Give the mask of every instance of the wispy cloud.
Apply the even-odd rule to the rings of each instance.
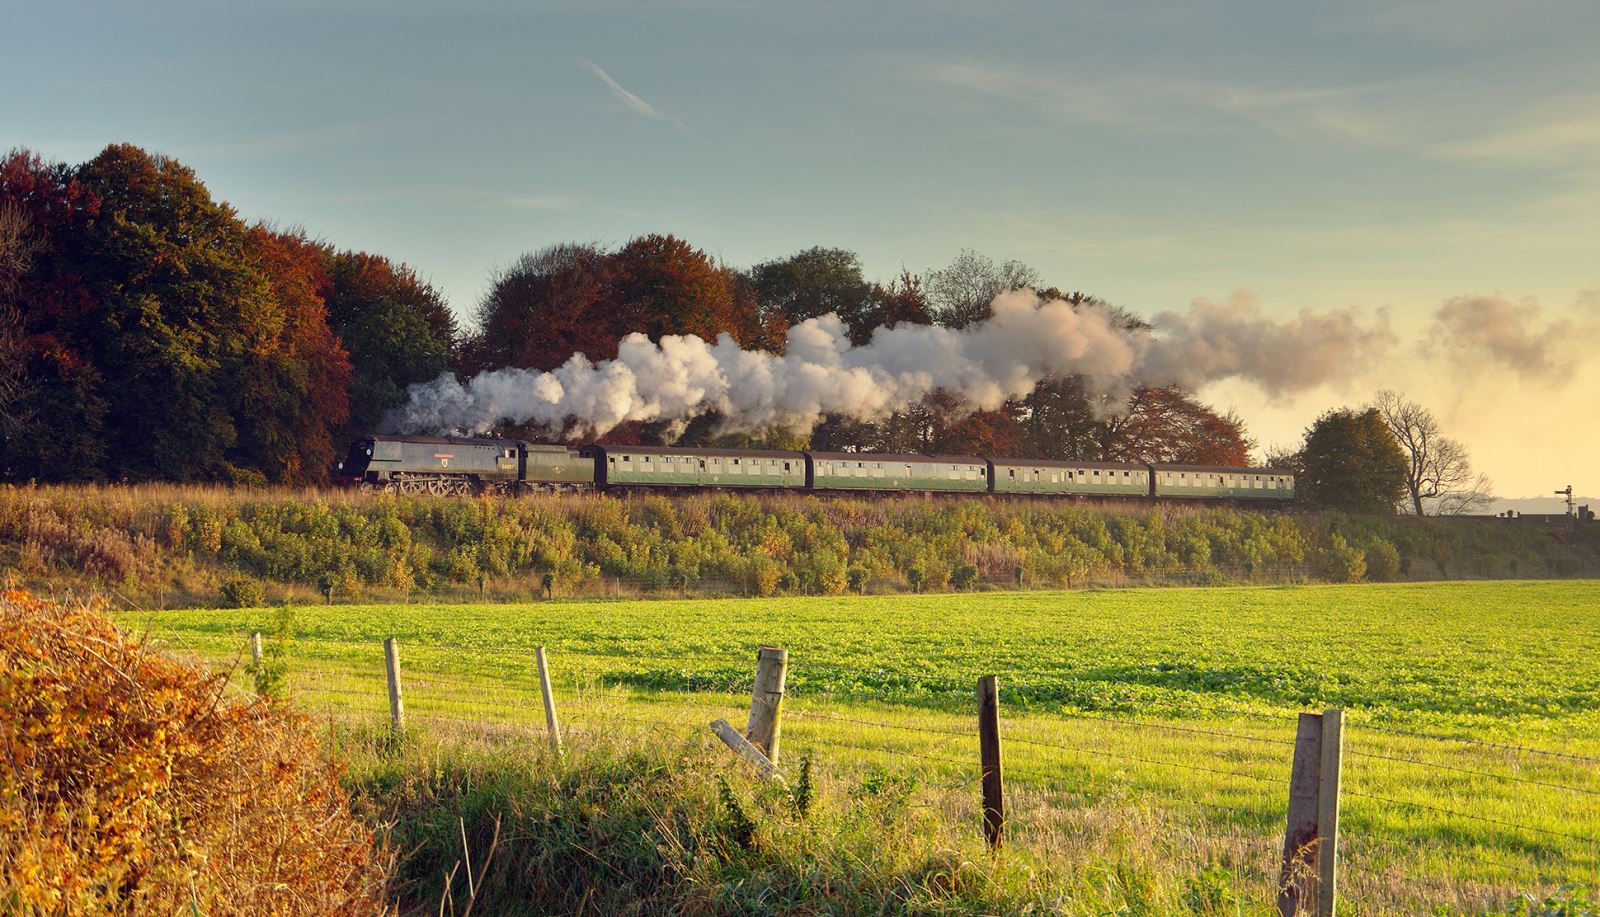
[[[1229,116],[1257,122],[1275,131],[1292,134],[1307,131],[1365,139],[1381,132],[1380,125],[1348,104],[1349,99],[1374,92],[1374,86],[1345,86],[1306,88],[1269,88],[1150,76],[1116,77],[1054,73],[992,61],[970,59],[912,66],[912,78],[1006,100],[1064,118],[1136,129],[1163,130],[1179,129],[1177,118],[1188,115],[1210,118]]]
[[[635,113],[651,119],[671,123],[686,131],[687,127],[675,117],[658,109],[653,105],[627,89],[615,80],[608,72],[592,61],[586,58],[577,58],[578,63],[603,81],[609,88],[614,96]]]
[[[1555,163],[1576,159],[1589,162],[1596,147],[1600,145],[1600,112],[1595,111],[1600,99],[1589,97],[1569,105],[1543,106],[1512,123],[1505,124],[1474,139],[1444,147],[1444,154],[1460,158],[1500,160],[1539,163]]]
[[[527,195],[523,196],[514,196],[503,199],[502,205],[517,209],[542,210],[557,210],[566,209],[570,204],[566,199],[557,196],[537,195]]]
[[[562,210],[573,206],[573,201],[563,196],[530,194],[508,196],[479,188],[433,183],[412,183],[377,187],[313,196],[312,201],[343,206],[355,206],[426,201],[431,204],[444,203],[476,209],[491,209],[504,208],[534,210]]]

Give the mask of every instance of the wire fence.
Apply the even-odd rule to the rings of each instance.
[[[1547,892],[1564,884],[1600,885],[1600,757],[1526,742],[1447,734],[1402,724],[1365,722],[1352,710],[1343,744],[1340,889],[1380,910],[1420,910],[1439,898],[1496,908],[1516,892]],[[1008,799],[1020,815],[1012,837],[1045,849],[1103,831],[1109,820],[1145,817],[1195,864],[1229,858],[1264,889],[1278,882],[1298,712],[1143,699],[1157,714],[1027,705],[1029,698],[1052,695],[1055,686],[1002,681],[1002,695],[1023,701],[1001,720]],[[969,705],[913,703],[906,696],[972,698],[972,681],[836,665],[808,666],[801,654],[793,661],[783,712],[784,765],[802,756],[825,762],[845,779],[863,779],[866,772],[912,774],[925,792],[938,793],[953,818],[971,816],[978,804],[979,730]],[[557,708],[570,740],[599,741],[625,734],[704,740],[715,754],[707,724],[717,717],[735,719],[750,701],[752,659],[704,652],[636,654],[621,644],[612,651],[550,652]],[[547,739],[538,678],[529,652],[408,638],[399,648],[406,727],[456,733],[487,741],[537,742]],[[392,715],[382,645],[323,638],[295,641],[282,657],[294,701],[328,722],[382,729]],[[244,636],[220,629],[213,632],[159,631],[149,639],[236,672],[234,690],[249,691],[250,647]]]

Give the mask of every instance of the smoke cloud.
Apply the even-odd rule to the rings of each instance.
[[[1424,353],[1443,352],[1475,372],[1490,364],[1499,364],[1525,379],[1561,383],[1569,381],[1583,357],[1581,349],[1591,343],[1600,329],[1600,309],[1588,293],[1580,298],[1580,319],[1557,318],[1545,323],[1540,305],[1532,299],[1514,301],[1499,295],[1460,296],[1446,301],[1435,314],[1431,337],[1424,347]]]
[[[1105,308],[1042,299],[1029,289],[997,296],[987,320],[962,329],[906,324],[877,328],[868,343],[853,347],[843,323],[831,313],[791,327],[783,355],[743,350],[726,334],[711,344],[697,337],[666,336],[656,343],[637,333],[622,339],[616,359],[592,362],[580,353],[551,372],[507,369],[483,373],[463,383],[449,373],[430,383],[413,386],[397,425],[408,431],[486,431],[502,422],[531,423],[572,438],[602,434],[628,420],[682,422],[713,412],[721,416],[724,432],[752,431],[775,425],[809,431],[827,414],[874,422],[942,390],[970,410],[992,409],[1029,393],[1043,380],[1079,373],[1096,393],[1117,397],[1136,386],[1178,384],[1193,389],[1231,377],[1256,383],[1272,397],[1287,396],[1349,374],[1393,343],[1385,313],[1368,322],[1353,313],[1308,313],[1282,323],[1262,316],[1254,296],[1240,293],[1220,304],[1197,300],[1188,313],[1158,315],[1152,331],[1126,331]]]

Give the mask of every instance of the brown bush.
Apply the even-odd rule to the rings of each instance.
[[[273,703],[225,697],[226,677],[205,672],[131,641],[95,608],[42,601],[15,590],[0,592],[0,880],[0,911],[9,914],[381,914],[388,865],[371,832],[352,816],[334,766],[324,761],[305,719]]]

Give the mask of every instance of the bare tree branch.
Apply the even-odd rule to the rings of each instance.
[[[1438,421],[1426,407],[1407,400],[1399,393],[1386,389],[1377,394],[1374,404],[1408,459],[1406,487],[1412,512],[1419,516],[1425,513],[1425,501],[1434,501],[1437,514],[1460,515],[1487,504],[1491,485],[1486,477],[1480,474],[1475,479],[1465,445],[1442,435]]]
[[[1437,515],[1448,516],[1469,515],[1485,509],[1493,502],[1492,484],[1487,475],[1480,473],[1469,487],[1447,493],[1439,499],[1436,511]]]

